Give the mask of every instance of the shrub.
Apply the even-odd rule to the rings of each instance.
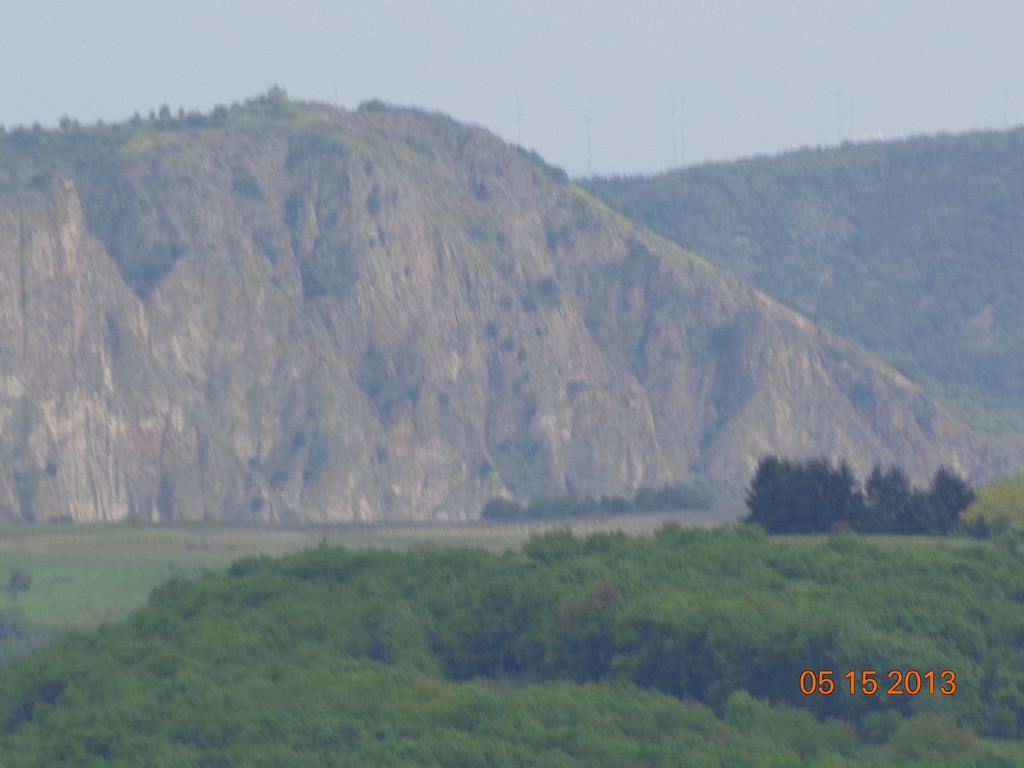
[[[637,491],[633,500],[633,507],[638,510],[661,511],[700,509],[706,509],[711,506],[712,500],[708,494],[702,490],[684,485],[666,485],[656,488],[642,488]]]
[[[8,583],[8,588],[14,594],[27,591],[31,588],[32,582],[32,577],[30,572],[19,569],[15,569],[10,572]]]
[[[523,517],[525,512],[525,507],[521,504],[515,501],[504,498],[494,498],[485,504],[482,511],[482,517],[485,519],[517,519]]]
[[[484,518],[525,519],[567,518],[606,515],[616,515],[649,512],[667,512],[710,508],[713,499],[702,490],[682,484],[673,486],[666,485],[656,488],[640,487],[631,499],[620,496],[604,496],[597,500],[590,497],[581,498],[571,495],[536,499],[525,505],[503,499],[494,499],[485,506],[482,514]],[[488,513],[490,506],[495,504],[495,509]]]

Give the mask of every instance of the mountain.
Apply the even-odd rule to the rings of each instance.
[[[65,120],[61,131],[15,129],[0,140],[0,508],[5,517],[27,520],[254,520],[267,522],[470,518],[488,497],[618,493],[640,485],[697,481],[719,494],[740,495],[757,458],[766,452],[845,456],[863,471],[874,461],[899,462],[918,480],[945,463],[979,480],[1008,473],[1021,466],[1021,445],[976,434],[906,377],[755,289],[607,209],[533,155],[440,115],[370,103],[353,112],[292,102],[275,91],[231,109],[86,128]]]
[[[956,403],[961,411],[991,431],[1024,433],[1024,271],[1020,268],[1024,245],[1024,128],[1011,131],[946,135],[809,150],[730,163],[707,164],[654,176],[588,180],[587,187],[606,201],[678,243],[700,253],[821,324],[879,354],[906,375]]]

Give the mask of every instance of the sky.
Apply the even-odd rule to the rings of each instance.
[[[0,125],[54,125],[64,114],[85,123],[121,120],[163,105],[197,111],[251,98],[277,83],[292,96],[354,108],[369,98],[441,111],[535,150],[573,175],[651,173],[677,166],[815,146],[926,133],[1005,128],[1024,122],[1024,4],[1018,0],[746,0],[611,1],[607,0],[375,0],[371,2],[178,0],[174,2],[0,0]]]

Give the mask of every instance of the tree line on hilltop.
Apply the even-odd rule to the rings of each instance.
[[[770,533],[812,533],[848,530],[865,533],[945,535],[964,530],[961,515],[974,500],[975,494],[970,485],[951,470],[940,467],[927,489],[914,488],[903,470],[895,466],[884,469],[876,464],[862,486],[845,460],[836,466],[822,457],[800,461],[770,455],[761,459],[757,466],[747,497],[750,520],[760,524]]]
[[[640,487],[631,497],[617,496],[604,496],[599,499],[568,496],[537,499],[526,504],[513,500],[499,497],[492,499],[485,504],[481,513],[482,518],[489,520],[557,519],[580,517],[708,509],[714,500],[704,491],[684,484],[655,487]]]

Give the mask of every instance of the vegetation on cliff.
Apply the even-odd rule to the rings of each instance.
[[[528,502],[587,493],[612,497],[641,486],[699,484],[722,498],[739,498],[764,447],[791,455],[844,455],[863,472],[875,461],[902,464],[916,480],[949,463],[979,482],[1019,469],[1024,445],[982,437],[892,368],[609,209],[533,155],[439,114],[369,103],[355,111],[295,102],[276,89],[260,98],[202,115],[159,113],[117,125],[84,127],[67,120],[59,130],[12,129],[0,138],[0,305],[0,364],[10,377],[0,401],[0,448],[0,519],[302,521],[465,519],[497,496]]]
[[[653,488],[640,488],[629,497],[617,496],[605,496],[599,499],[574,497],[570,496],[535,500],[526,505],[504,498],[491,499],[482,509],[481,517],[486,520],[562,519],[611,515],[638,514],[657,512],[676,512],[709,509],[713,501],[710,495],[698,488],[683,485],[667,486]]]
[[[989,429],[1020,432],[1024,427],[1024,358],[1018,353],[1024,343],[1024,273],[1017,267],[1024,236],[1024,192],[1018,181],[1024,173],[1024,129],[1005,132],[983,132],[860,144],[688,168],[655,176],[589,180],[588,188],[618,208],[754,284],[818,322],[878,353],[918,382],[929,382]]]

